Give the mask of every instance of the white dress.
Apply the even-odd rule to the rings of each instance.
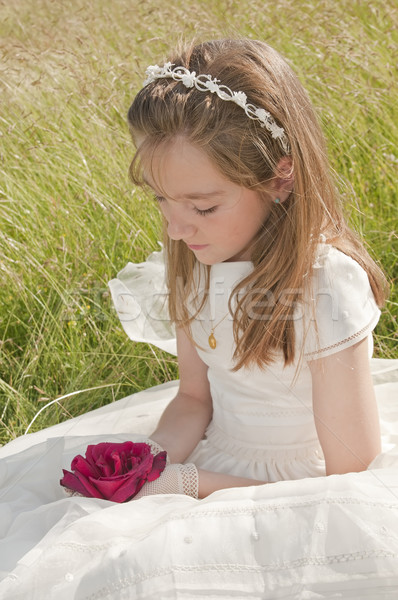
[[[398,591],[398,360],[372,360],[371,364],[382,425],[383,451],[365,472],[325,477],[323,456],[316,433],[311,404],[311,382],[307,360],[341,350],[369,335],[380,317],[365,274],[356,262],[323,243],[320,247],[313,277],[314,314],[309,308],[309,298],[295,318],[298,344],[304,345],[299,365],[284,368],[278,361],[266,369],[243,369],[232,373],[233,336],[231,319],[225,317],[230,289],[252,268],[250,263],[228,263],[212,266],[209,301],[199,319],[193,323],[193,336],[200,346],[199,355],[207,363],[215,414],[205,436],[188,459],[203,468],[273,482],[263,486],[222,490],[200,501],[181,495],[158,495],[122,504],[80,497],[66,497],[59,483],[63,468],[69,468],[72,457],[85,451],[88,442],[136,440],[152,431],[162,411],[175,394],[179,383],[171,382],[144,391],[51,428],[18,439],[0,449],[0,599],[14,600],[175,599],[207,598],[304,600],[326,598],[397,599]],[[146,264],[128,266],[109,286],[124,328],[133,339],[150,341],[172,353],[174,346],[173,333],[164,316],[161,254],[154,254]],[[216,349],[210,349],[206,340],[215,324]]]

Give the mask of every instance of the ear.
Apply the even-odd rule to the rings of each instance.
[[[294,184],[294,175],[293,162],[290,157],[283,157],[278,164],[275,171],[275,177],[272,183],[271,192],[274,196],[274,202],[277,198],[281,202],[285,201],[293,190]]]

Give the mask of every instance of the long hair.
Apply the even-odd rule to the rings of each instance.
[[[266,365],[275,360],[277,354],[283,353],[285,364],[290,364],[295,357],[294,311],[309,283],[317,245],[322,233],[328,242],[357,261],[366,270],[377,303],[381,305],[385,298],[386,285],[383,274],[344,220],[339,196],[329,166],[324,138],[307,93],[286,61],[272,48],[263,42],[246,39],[226,39],[191,45],[169,59],[173,64],[215,78],[234,91],[244,91],[249,102],[270,112],[278,125],[284,128],[289,142],[289,150],[284,150],[278,139],[273,139],[269,131],[259,123],[249,119],[242,108],[211,94],[169,79],[157,79],[140,90],[128,112],[128,121],[133,138],[138,135],[143,141],[130,167],[130,175],[135,184],[142,184],[142,160],[151,165],[151,155],[155,148],[165,147],[178,135],[206,153],[212,164],[232,182],[263,194],[274,177],[286,177],[286,173],[278,173],[278,165],[285,156],[291,161],[294,180],[293,190],[283,203],[273,205],[270,213],[253,242],[251,250],[252,272],[235,287],[229,309],[234,312],[235,369],[253,364]],[[170,318],[190,332],[190,324],[202,307],[203,302],[192,315],[187,302],[194,296],[196,258],[183,242],[170,239],[165,231],[164,244],[166,252]]]

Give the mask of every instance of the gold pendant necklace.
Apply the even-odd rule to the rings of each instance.
[[[208,338],[208,343],[211,349],[216,349],[217,345],[217,342],[215,337],[214,334],[215,329],[223,322],[230,313],[229,310],[224,316],[215,326],[211,328],[210,334]]]

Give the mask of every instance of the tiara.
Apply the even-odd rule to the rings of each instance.
[[[220,80],[205,74],[196,75],[195,71],[190,72],[187,68],[180,66],[175,66],[170,62],[166,62],[163,67],[157,65],[149,66],[146,71],[146,78],[143,84],[145,86],[151,83],[157,79],[166,78],[170,78],[176,81],[182,82],[185,87],[190,88],[194,87],[200,91],[215,93],[220,99],[232,102],[243,108],[247,117],[258,122],[270,132],[272,138],[279,140],[284,150],[288,152],[289,146],[286,134],[283,128],[278,126],[271,114],[264,109],[255,106],[247,102],[247,97],[245,93],[241,91],[236,92],[224,85],[219,85]]]

